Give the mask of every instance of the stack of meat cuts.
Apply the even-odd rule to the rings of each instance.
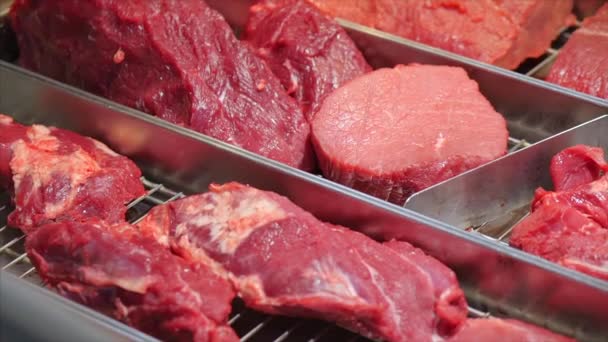
[[[526,58],[540,56],[545,52],[561,29],[568,25],[571,21],[572,0],[433,0],[361,0],[353,1],[331,0],[309,0],[323,10],[333,15],[453,52],[485,62],[511,69],[515,68]]]
[[[466,320],[467,304],[454,273],[443,264],[406,242],[394,241],[379,243],[355,231],[321,222],[282,196],[236,183],[213,185],[208,193],[189,197],[154,208],[137,227],[124,222],[125,199],[138,197],[144,189],[133,186],[140,173],[131,162],[95,140],[62,130],[40,126],[25,127],[5,116],[0,116],[0,163],[4,185],[15,195],[17,212],[25,206],[17,199],[35,197],[40,219],[22,219],[10,223],[27,233],[26,251],[44,281],[65,296],[85,304],[164,340],[189,341],[235,341],[239,339],[226,322],[235,292],[252,308],[269,313],[329,320],[371,337],[392,341],[425,341],[460,340],[479,330],[488,337],[494,333],[530,341],[541,338],[545,341],[567,340],[546,331],[522,323],[496,320]],[[119,177],[132,186],[130,196],[117,197],[106,190]],[[79,197],[89,193],[97,201],[114,205],[76,210]],[[30,172],[23,174],[23,160],[28,160]],[[102,175],[96,166],[101,163],[106,166]],[[20,186],[28,178],[28,187]]]
[[[175,123],[180,124],[224,141],[296,167],[310,169],[313,165],[311,149],[309,145],[309,127],[297,102],[286,93],[280,81],[262,59],[258,58],[246,44],[238,41],[224,19],[201,0],[170,0],[124,1],[103,0],[76,2],[68,0],[46,1],[16,0],[11,10],[11,22],[17,35],[20,51],[19,63],[25,67]]]
[[[608,281],[608,197],[608,175],[603,174],[608,171],[608,165],[604,159],[602,149],[580,145],[565,150],[553,157],[551,164],[551,170],[555,191],[551,192],[540,188],[536,192],[530,215],[513,229],[510,244],[514,246],[565,266]]]
[[[547,81],[551,82],[599,97],[608,99],[608,2],[599,9],[595,15],[584,20],[581,28],[574,32],[572,36],[561,50],[548,75]]]
[[[463,69],[456,67],[421,65],[398,66],[393,69],[380,69],[360,77],[341,87],[328,96],[312,121],[313,144],[324,176],[330,179],[394,203],[401,204],[413,193],[506,154],[508,135],[505,119],[492,106],[479,91],[477,83],[469,78]]]
[[[313,6],[302,0],[264,0],[251,7],[249,21],[247,27],[247,40],[257,48],[258,55],[268,62],[273,71],[281,80],[288,93],[293,94],[302,106],[309,120],[318,109],[325,97],[334,90],[350,80],[371,70],[365,59],[344,30],[332,19],[322,14]]]

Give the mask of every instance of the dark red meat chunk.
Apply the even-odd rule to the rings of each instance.
[[[575,31],[560,52],[547,77],[547,81],[598,97],[608,99],[608,3],[599,9],[595,15],[584,20],[581,28]]]
[[[9,216],[8,224],[28,232],[42,224],[54,221],[67,220],[81,222],[93,217],[115,223],[124,221],[127,203],[143,195],[145,191],[140,179],[141,173],[135,164],[127,158],[116,153],[100,142],[65,130],[37,125],[27,127],[14,122],[10,117],[0,115],[0,175],[3,185],[10,189],[14,199],[15,209]]]
[[[309,0],[323,10],[334,16],[346,19],[469,57],[514,70],[525,58],[541,56],[548,48],[560,30],[572,22],[571,12],[573,4],[573,0],[521,0],[517,1],[489,0],[360,0],[353,1],[332,0]]]
[[[576,14],[580,17],[586,17],[594,14],[602,5],[606,3],[606,0],[574,0],[574,7]]]
[[[403,204],[411,194],[502,156],[506,153],[508,134],[505,119],[499,114],[479,91],[477,83],[469,78],[464,70],[456,67],[424,65],[400,65],[392,69],[379,69],[362,76],[337,89],[327,97],[311,123],[313,142],[322,173],[327,178],[397,204]]]
[[[361,234],[342,227],[322,223],[284,197],[235,183],[212,187],[209,193],[193,196],[154,208],[139,225],[141,231],[168,245],[185,259],[214,267],[219,273],[227,275],[248,306],[268,313],[317,318],[332,321],[368,336],[381,338],[390,341],[428,341],[455,330],[465,320],[467,309],[465,300],[453,273],[445,266],[409,246],[392,248],[383,245]]]
[[[321,13],[313,6],[303,0],[263,0],[251,7],[246,32],[247,39],[257,50],[257,54],[267,62],[289,93],[298,100],[309,120],[318,109],[325,97],[334,90],[350,80],[372,70],[346,32],[331,18]]]
[[[293,166],[307,169],[312,167],[312,153],[309,143],[309,127],[297,102],[288,95],[269,67],[244,43],[238,41],[224,19],[201,0],[173,0],[125,1],[101,0],[84,2],[71,0],[45,1],[17,0],[9,15],[20,46],[20,63],[25,67],[175,123],[183,125],[226,142]]]
[[[44,281],[64,295],[114,317],[136,328],[166,341],[213,341],[217,342],[238,341],[236,334],[226,324],[234,293],[230,284],[203,267],[190,264],[181,258],[171,254],[169,250],[152,239],[143,237],[129,224],[110,225],[99,221],[83,223],[65,222],[44,225],[27,236],[26,249],[30,258]]]
[[[602,175],[601,170],[608,170],[608,165],[604,160],[600,149],[583,146],[577,146],[567,149],[554,156],[551,165],[551,171],[557,191],[552,192],[541,189],[537,190],[530,215],[515,227],[509,242],[514,246],[565,266],[604,279],[608,280],[608,198],[608,175]]]
[[[491,341],[512,342],[573,342],[576,340],[558,335],[547,330],[522,322],[516,320],[506,319],[489,318],[487,319],[469,319],[458,333],[447,341],[452,342],[480,342]]]

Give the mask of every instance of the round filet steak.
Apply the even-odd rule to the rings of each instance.
[[[402,204],[413,193],[504,155],[507,147],[508,133],[505,120],[492,106],[479,91],[477,83],[469,78],[463,69],[456,67],[421,65],[399,66],[392,69],[380,69],[357,78],[329,95],[312,121],[313,142],[323,174],[327,178],[397,204]]]

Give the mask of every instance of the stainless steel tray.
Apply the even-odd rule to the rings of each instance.
[[[163,182],[159,189],[172,188],[179,192],[188,193],[204,191],[210,182],[238,181],[285,195],[304,208],[322,219],[383,237],[402,237],[426,249],[456,271],[473,307],[497,315],[508,315],[529,320],[556,330],[575,335],[584,340],[604,340],[608,333],[604,318],[608,316],[608,283],[558,267],[553,264],[505,246],[495,244],[483,237],[467,233],[453,227],[297,170],[105,100],[26,71],[7,63],[0,62],[0,111],[10,113],[19,121],[27,123],[35,122],[67,128],[102,140],[118,151],[135,159],[150,179]],[[264,332],[273,336],[278,334],[271,318],[254,314],[253,322],[245,320],[249,336],[253,341],[256,335]],[[17,254],[10,255],[12,264],[5,271],[18,270],[18,275],[28,277],[33,273],[25,256],[17,249]],[[21,239],[17,236],[1,243],[0,250],[5,254],[17,247]],[[146,200],[152,204],[174,197],[169,193],[159,198]],[[291,330],[282,326],[278,335],[269,340],[280,339]],[[2,296],[11,296],[11,290],[3,290]],[[321,339],[325,336],[321,328]],[[326,333],[331,335],[331,328]]]
[[[188,130],[181,128],[25,71],[6,63],[0,63],[0,111],[7,112],[26,123],[38,122],[73,129],[82,134],[98,137],[119,151],[136,159],[149,178],[162,183],[162,189],[174,189],[178,192],[188,193],[204,191],[208,183],[236,180],[283,194],[324,220],[346,225],[381,238],[400,237],[414,242],[445,262],[456,271],[472,305],[482,311],[471,311],[476,314],[512,315],[574,335],[584,340],[605,340],[608,332],[604,317],[608,317],[608,284],[496,243],[482,236],[466,233],[452,226],[397,207],[319,178],[279,164]],[[514,147],[526,146],[525,141],[535,142],[592,119],[606,112],[608,102],[581,94],[518,74],[344,21],[340,21],[375,67],[412,63],[462,65],[480,85],[480,89],[508,120]],[[249,0],[228,1],[209,0],[238,28],[242,25]],[[265,331],[275,329],[276,324],[259,314],[245,334],[255,341]],[[9,270],[19,269],[18,275],[30,276],[33,272],[23,254],[11,255]],[[289,324],[304,324],[291,321],[280,333],[278,340],[297,335]],[[4,247],[18,237],[0,243],[0,249],[5,254],[20,242]],[[333,328],[321,328],[320,340],[332,335]],[[306,324],[297,331],[320,333]],[[144,202],[156,203],[160,200],[153,197]]]
[[[578,144],[583,144],[601,147],[608,152],[608,115],[606,115],[551,137],[486,165],[424,190],[410,197],[404,206],[462,229],[472,228],[476,231],[483,232],[502,239],[508,238],[509,229],[527,213],[536,188],[541,186],[551,190],[552,185],[549,169],[550,160],[558,152],[568,147]]]

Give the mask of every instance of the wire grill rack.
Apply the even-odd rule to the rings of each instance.
[[[326,342],[334,341],[357,342],[371,341],[356,334],[331,324],[325,322],[266,315],[246,308],[241,300],[235,300],[229,322],[243,341],[272,341],[276,342],[289,341]],[[0,268],[34,284],[44,286],[27,256],[24,249],[25,236],[19,230],[7,226],[6,221],[8,213],[12,210],[8,193],[1,193],[0,198]],[[127,220],[132,223],[140,221],[152,207],[172,201],[185,196],[183,193],[171,190],[162,184],[142,178],[143,183],[147,191],[145,195],[135,200],[128,205]],[[469,314],[473,317],[488,317],[489,313],[470,307]]]

